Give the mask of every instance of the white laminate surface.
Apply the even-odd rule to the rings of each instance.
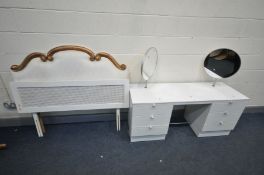
[[[190,104],[202,102],[210,102],[221,101],[244,100],[248,100],[249,98],[227,85],[221,82],[217,82],[215,87],[213,87],[211,82],[199,82],[195,83],[158,83],[148,84],[148,88],[144,88],[144,84],[130,84],[130,91],[131,101],[133,104],[154,103],[163,103],[184,104]]]

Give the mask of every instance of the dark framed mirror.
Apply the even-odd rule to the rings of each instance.
[[[239,55],[234,51],[229,49],[223,48],[221,49],[219,49],[215,50],[208,54],[204,62],[204,66],[205,70],[208,74],[210,76],[216,79],[227,78],[235,74],[239,69],[241,65],[241,61]]]

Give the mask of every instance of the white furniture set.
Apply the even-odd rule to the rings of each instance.
[[[27,56],[20,65],[12,65],[11,70],[14,79],[11,83],[12,92],[17,106],[18,112],[23,113],[32,113],[39,137],[42,137],[45,130],[43,123],[38,113],[42,112],[61,111],[83,110],[98,109],[116,109],[117,130],[120,130],[120,108],[129,108],[129,113],[128,122],[131,141],[164,140],[168,130],[173,106],[178,105],[185,105],[185,117],[193,130],[198,137],[227,135],[233,130],[241,115],[247,103],[248,98],[230,87],[222,83],[217,83],[214,87],[209,83],[163,83],[149,84],[147,89],[141,84],[131,84],[129,88],[129,75],[125,65],[119,65],[111,55],[104,52],[94,54],[90,49],[78,46],[61,46],[50,50],[47,54],[39,53],[33,53]]]
[[[163,140],[168,132],[173,106],[180,105],[185,105],[185,118],[188,122],[195,133],[199,137],[213,136],[228,135],[233,130],[241,115],[248,101],[248,98],[237,91],[228,86],[223,83],[219,83],[214,87],[209,83],[158,83],[156,84],[149,84],[147,88],[143,88],[143,85],[132,85],[130,89],[130,106],[128,124],[129,122],[129,130],[131,141]]]

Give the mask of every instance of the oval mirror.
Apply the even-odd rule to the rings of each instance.
[[[217,49],[208,54],[204,62],[204,68],[208,75],[216,79],[227,78],[233,75],[239,70],[241,63],[240,57],[239,56],[235,51],[228,49]]]
[[[153,75],[156,69],[158,60],[158,52],[156,48],[155,47],[151,47],[145,52],[144,56],[141,66],[141,74],[143,78],[146,82],[145,88],[146,86],[147,88],[147,82]]]

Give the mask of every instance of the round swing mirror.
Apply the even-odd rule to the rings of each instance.
[[[233,75],[239,70],[241,63],[240,57],[239,56],[235,51],[228,49],[217,49],[208,54],[204,62],[204,68],[208,75],[215,79],[227,78]]]
[[[153,75],[156,69],[158,60],[158,52],[156,48],[155,47],[151,47],[145,52],[144,57],[141,66],[141,74],[144,80],[146,81],[145,88],[147,87],[147,82]]]

